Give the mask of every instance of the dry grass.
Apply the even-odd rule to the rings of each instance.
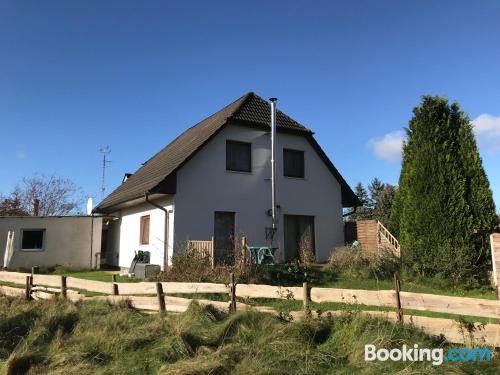
[[[381,347],[392,348],[406,344],[433,347],[441,344],[416,329],[380,319],[368,319],[349,312],[338,318],[310,319],[298,322],[285,323],[270,315],[249,311],[228,315],[209,307],[202,308],[195,303],[184,314],[147,315],[124,306],[112,306],[102,302],[89,302],[74,304],[59,300],[25,302],[20,299],[0,297],[0,372],[8,374],[228,374],[255,374],[402,373],[498,373],[498,362],[478,364],[447,364],[437,368],[425,363],[399,363],[389,362],[368,363],[363,360],[364,343],[375,343]]]
[[[366,256],[359,250],[349,247],[338,248],[333,251],[326,268],[328,270],[339,276],[350,278],[369,279],[369,278],[384,279],[390,279],[394,273],[399,271],[400,267],[400,260],[391,251],[383,250],[376,256]]]

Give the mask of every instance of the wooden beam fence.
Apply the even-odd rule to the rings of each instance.
[[[116,304],[126,301],[133,307],[145,311],[185,312],[193,298],[174,297],[165,294],[197,294],[206,293],[229,294],[230,302],[196,299],[202,305],[211,305],[222,310],[230,310],[237,311],[251,309],[274,314],[279,313],[271,307],[251,306],[243,302],[235,302],[236,297],[243,298],[269,298],[299,300],[303,301],[303,310],[292,312],[294,318],[317,314],[310,306],[310,302],[334,302],[349,303],[405,309],[439,312],[460,315],[480,316],[500,319],[500,301],[405,292],[399,292],[399,307],[397,300],[399,282],[395,290],[385,290],[377,291],[328,288],[309,288],[306,283],[301,287],[286,287],[252,284],[183,283],[173,282],[162,282],[118,283],[114,277],[108,283],[53,275],[46,275],[5,272],[0,272],[0,280],[27,286],[30,298],[37,300],[49,299],[58,294],[63,296],[64,280],[66,281],[66,298],[71,301],[88,300],[104,300]],[[374,311],[361,311],[362,314],[405,322],[421,328],[429,334],[438,335],[443,334],[449,342],[462,343],[464,339],[456,322],[450,319],[415,316],[407,312],[398,316],[398,309],[394,312]],[[488,344],[500,347],[500,324],[488,324],[474,335],[483,340]],[[23,288],[0,285],[0,294],[23,297],[27,291]],[[74,288],[105,294],[101,296],[86,297]]]
[[[397,306],[397,293],[393,290],[381,290],[377,291],[333,288],[314,288],[308,289],[308,294],[310,301],[319,303],[324,302],[350,303],[374,306],[437,312],[459,315],[465,315],[500,319],[500,301],[474,298],[447,296],[421,293],[399,292],[399,300],[400,306]],[[67,295],[75,295],[70,290],[83,290],[101,293],[105,295],[136,296],[157,296],[156,282],[123,283],[105,282],[66,277]],[[253,284],[237,284],[233,291],[236,298],[269,298],[299,300],[303,301],[306,295],[303,287],[287,287]],[[161,282],[162,288],[167,294],[225,294],[231,296],[231,284],[204,283]],[[36,287],[40,286],[61,288],[61,276],[34,274],[32,282]],[[25,285],[28,274],[1,271],[0,280]],[[117,285],[117,294],[114,293],[113,285]]]

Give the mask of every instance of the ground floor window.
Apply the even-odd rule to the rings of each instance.
[[[45,233],[45,229],[23,229],[21,233],[21,250],[36,251],[43,250]]]
[[[149,215],[145,215],[140,218],[140,244],[143,245],[147,245],[149,244],[150,224],[150,217]]]

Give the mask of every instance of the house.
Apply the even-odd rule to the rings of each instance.
[[[151,251],[151,263],[163,265],[170,264],[173,253],[184,248],[187,240],[209,240],[213,237],[214,256],[217,260],[232,252],[233,239],[243,234],[247,236],[249,245],[265,246],[271,244],[277,248],[276,256],[279,261],[290,261],[297,258],[304,239],[318,262],[326,262],[332,249],[344,244],[342,208],[359,205],[358,199],[313,136],[313,132],[280,111],[277,112],[276,160],[277,212],[277,230],[271,232],[271,178],[270,104],[254,93],[248,93],[187,130],[151,158],[134,173],[124,178],[124,182],[98,205],[93,212],[105,215],[108,228],[106,247],[102,250],[108,263],[125,268],[129,266],[137,249]]]
[[[9,232],[15,234],[12,248],[13,252],[8,266],[10,270],[23,269],[29,269],[34,266],[44,266],[49,267],[61,265],[77,268],[100,268],[100,259],[102,224],[102,218],[91,216],[0,216],[0,258],[3,262]]]

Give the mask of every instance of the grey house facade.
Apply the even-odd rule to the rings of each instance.
[[[253,93],[249,93],[186,131],[144,164],[96,207],[95,211],[110,218],[105,255],[107,262],[125,268],[129,266],[136,250],[147,250],[151,252],[151,262],[160,265],[170,264],[173,253],[184,248],[185,240],[208,240],[214,237],[215,256],[231,250],[231,240],[241,235],[247,235],[249,245],[262,246],[270,244],[271,210],[270,121],[270,104]],[[317,261],[322,262],[327,260],[333,248],[344,245],[342,208],[356,206],[360,203],[346,182],[315,140],[312,132],[278,110],[277,117],[277,192],[278,222],[273,244],[278,249],[276,255],[279,262],[296,259],[305,238]]]

